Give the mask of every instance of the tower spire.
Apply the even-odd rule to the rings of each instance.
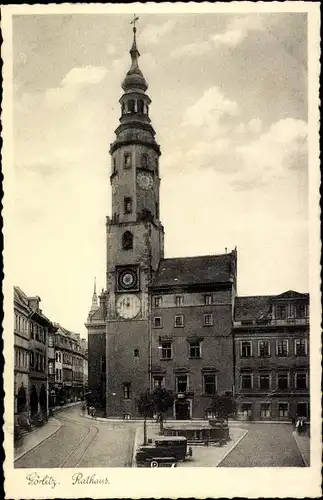
[[[97,311],[99,309],[97,293],[96,292],[96,277],[94,277],[94,289],[92,298],[92,302],[91,306],[90,313]]]
[[[133,40],[132,45],[130,49],[131,62],[131,66],[121,87],[126,91],[133,88],[139,88],[146,92],[148,86],[139,67],[138,62],[140,55],[137,45],[136,34],[137,32],[136,23],[140,18],[134,14],[134,17],[130,23],[133,24]]]

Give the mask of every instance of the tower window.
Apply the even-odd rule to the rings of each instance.
[[[125,383],[123,387],[124,391],[124,399],[131,399],[131,383]]]
[[[124,156],[124,167],[127,168],[131,168],[132,164],[131,166],[131,154],[129,153],[125,153]]]
[[[116,159],[114,156],[112,162],[113,162],[112,167],[113,174],[115,174],[117,171]]]
[[[131,99],[132,100],[128,100],[128,112],[131,113],[135,113],[135,101]]]
[[[137,109],[138,113],[142,113],[143,115],[144,111],[144,104],[143,100],[139,99],[137,102]]]
[[[157,202],[155,202],[155,211],[156,217],[158,220],[159,216],[159,207]]]
[[[126,231],[122,236],[122,246],[123,250],[128,250],[133,249],[133,235],[130,231]]]
[[[122,114],[125,114],[126,112],[125,104],[126,103],[122,102],[122,108],[121,106],[122,112]]]
[[[134,349],[134,357],[139,357],[139,349]]]
[[[141,167],[143,168],[147,168],[148,166],[148,155],[146,154],[142,154],[141,157]]]
[[[129,214],[132,213],[132,198],[128,197],[125,197],[124,200],[124,210],[125,214]]]

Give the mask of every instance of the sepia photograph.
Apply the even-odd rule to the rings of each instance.
[[[105,490],[114,479],[142,477],[145,468],[177,468],[148,474],[151,482],[184,480],[208,473],[247,478],[252,467],[267,486],[279,472],[279,481],[294,492],[292,478],[313,472],[313,483],[306,493],[320,496],[320,326],[318,104],[319,38],[319,10],[300,1],[266,6],[236,1],[242,6],[166,4],[97,5],[8,6],[2,24],[4,35],[4,155],[5,317],[5,400],[6,492],[17,498],[77,497],[84,493],[91,497],[127,495],[125,484]],[[170,484],[162,490],[133,488],[137,496],[186,496]],[[228,495],[248,496],[247,484]],[[25,489],[14,489],[13,478],[20,478]],[[250,496],[267,496],[260,485]],[[207,496],[220,495],[210,485]],[[188,496],[199,496],[198,490],[190,489]],[[72,489],[61,489],[65,479]]]

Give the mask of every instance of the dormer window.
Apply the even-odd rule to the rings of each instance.
[[[286,319],[286,306],[284,305],[277,305],[276,308],[275,315],[276,319],[278,319],[282,320]]]

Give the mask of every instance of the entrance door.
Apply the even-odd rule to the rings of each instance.
[[[175,418],[178,420],[186,420],[190,419],[190,406],[189,401],[176,401],[175,404]]]
[[[297,417],[307,417],[307,403],[297,403],[296,407],[296,411]]]

